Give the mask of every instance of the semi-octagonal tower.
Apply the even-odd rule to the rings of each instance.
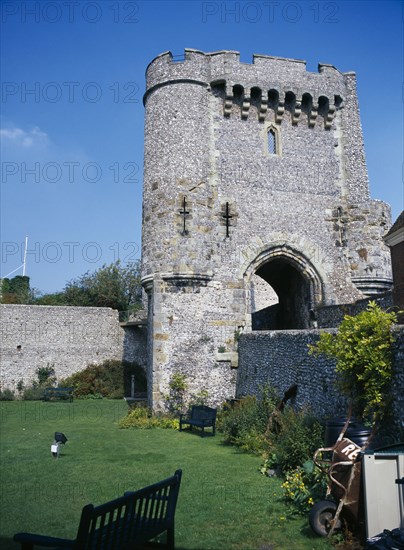
[[[381,238],[390,226],[390,208],[384,203],[370,199],[354,72],[342,73],[330,65],[320,65],[318,73],[307,72],[303,61],[254,54],[252,65],[240,62],[238,52],[224,51],[208,53],[187,49],[179,60],[167,52],[155,58],[147,68],[143,213],[142,259],[143,263],[143,285],[149,297],[149,401],[155,409],[163,406],[173,372],[187,373],[191,391],[206,390],[214,403],[234,394],[238,335],[243,331],[270,329],[305,329],[315,325],[316,308],[323,305],[348,303],[386,290],[391,286],[390,255]]]

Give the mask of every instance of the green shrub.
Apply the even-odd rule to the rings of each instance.
[[[306,410],[295,411],[292,407],[286,407],[282,412],[278,410],[279,399],[272,388],[266,388],[263,392],[261,400],[251,396],[244,397],[231,406],[227,406],[218,414],[217,425],[218,429],[224,433],[226,442],[236,445],[248,452],[262,455],[267,459],[262,470],[270,468],[280,470],[284,472],[302,465],[313,456],[315,450],[322,445],[324,427]]]
[[[153,415],[151,409],[144,407],[133,407],[124,418],[119,421],[118,426],[122,429],[132,428],[149,429],[153,428],[174,429],[179,429],[179,423],[178,419],[171,416],[164,415]]]
[[[289,471],[285,475],[285,480],[282,485],[284,499],[290,504],[297,513],[306,514],[315,502],[325,499],[327,484],[327,477],[320,469],[315,466],[312,460],[308,460],[301,466]]]
[[[39,367],[36,369],[37,379],[37,385],[44,387],[53,387],[56,383],[56,379],[54,366],[48,363],[46,367]]]
[[[268,434],[269,447],[276,456],[278,461],[278,467],[284,472],[302,465],[309,459],[311,459],[316,449],[323,445],[324,436],[324,429],[321,423],[317,420],[304,409],[296,411],[290,407],[286,407],[282,413],[278,412],[276,415],[276,420]]]
[[[107,360],[100,364],[92,364],[82,371],[76,373],[65,379],[60,382],[60,387],[74,387],[74,396],[77,398],[86,398],[90,397],[95,398],[105,397],[113,399],[120,399],[130,394],[131,384],[131,375],[135,375],[135,389],[138,393],[146,391],[146,377],[142,368],[136,364],[123,361],[113,360]]]
[[[268,442],[265,433],[269,418],[271,414],[275,409],[277,400],[275,393],[268,389],[263,392],[263,396],[261,399],[251,396],[244,397],[238,401],[231,407],[227,407],[219,414],[217,423],[218,429],[224,433],[227,442],[238,446],[249,452],[256,454],[262,454],[268,450]]]
[[[36,386],[32,385],[31,386],[24,389],[22,393],[22,399],[28,401],[32,401],[41,400],[43,396],[44,392],[44,388],[37,385]]]
[[[178,415],[183,412],[185,395],[188,388],[187,377],[184,373],[176,372],[172,374],[169,382],[170,394],[165,396],[166,405],[170,413]]]
[[[11,401],[15,399],[15,396],[12,390],[5,388],[4,390],[0,390],[0,401]]]
[[[353,413],[358,417],[364,420],[370,420],[373,426],[380,424],[383,418],[391,409],[392,402],[391,391],[391,385],[393,378],[393,348],[394,336],[392,330],[393,325],[397,322],[397,315],[393,312],[383,311],[374,301],[370,301],[366,309],[355,316],[346,315],[339,326],[336,334],[322,332],[316,345],[309,345],[309,353],[316,355],[323,354],[336,359],[337,384],[342,392],[349,400],[353,408]]]
[[[45,388],[50,387],[54,387],[56,384],[56,379],[54,365],[50,365],[49,362],[46,367],[38,367],[36,370],[37,379],[32,381],[31,385],[25,388],[22,380],[18,381],[17,388],[20,393],[23,400],[31,401],[34,400],[41,400],[43,396]]]

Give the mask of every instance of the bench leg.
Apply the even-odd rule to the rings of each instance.
[[[174,550],[175,546],[174,535],[174,528],[169,528],[167,531],[167,549],[172,550]]]

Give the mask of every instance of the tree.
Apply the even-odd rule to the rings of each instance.
[[[109,307],[120,311],[141,309],[141,301],[140,260],[122,267],[119,261],[103,266],[93,273],[88,272],[78,278],[68,282],[64,290],[66,304],[74,306]]]
[[[58,292],[45,294],[40,293],[33,301],[34,305],[62,306],[67,305],[65,292],[63,291]]]
[[[30,287],[30,278],[27,276],[16,276],[10,279],[6,278],[1,280],[1,302],[8,304],[28,304],[32,302],[33,298],[33,292]]]
[[[370,419],[373,425],[378,424],[388,410],[391,401],[390,388],[393,375],[393,351],[392,347],[394,340],[392,329],[393,324],[397,322],[396,313],[383,311],[375,302],[370,301],[366,310],[355,316],[345,316],[338,329],[337,334],[321,333],[320,338],[316,345],[309,346],[309,354],[323,354],[336,359],[336,371],[338,375],[337,383],[341,391],[349,400],[353,407],[353,412],[363,419]]]

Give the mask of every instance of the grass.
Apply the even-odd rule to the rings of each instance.
[[[89,502],[96,504],[115,498],[127,490],[136,489],[170,475],[178,468],[184,469],[176,517],[176,545],[179,550],[325,550],[331,548],[331,543],[312,535],[306,517],[292,517],[281,498],[280,480],[267,478],[259,473],[260,459],[223,444],[220,436],[203,439],[193,433],[164,430],[117,429],[117,421],[127,413],[127,404],[122,401],[76,401],[72,403],[60,402],[0,402],[1,436],[0,444],[1,460],[0,543],[2,550],[18,549],[12,540],[14,532],[26,531],[74,539],[82,507]],[[68,439],[59,459],[52,458],[50,448],[55,430],[64,432]]]

